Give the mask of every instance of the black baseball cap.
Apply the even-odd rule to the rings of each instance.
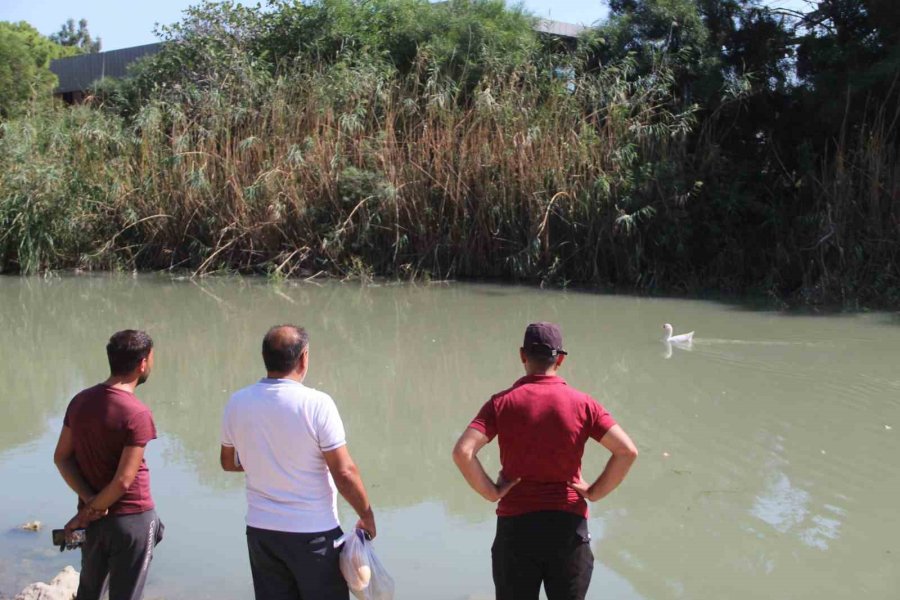
[[[527,353],[532,354],[550,357],[555,357],[559,355],[567,355],[567,353],[563,348],[562,334],[560,328],[557,324],[549,322],[536,322],[528,325],[525,331],[524,337],[523,348]]]

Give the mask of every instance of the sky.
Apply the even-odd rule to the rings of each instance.
[[[171,24],[180,20],[181,12],[190,5],[199,3],[199,0],[162,0],[125,2],[120,0],[5,0],[0,0],[0,21],[27,21],[45,35],[56,33],[67,18],[87,19],[89,30],[93,36],[102,38],[103,51],[150,43],[158,41],[153,32],[156,23]],[[523,0],[525,8],[536,15],[560,21],[589,25],[603,19],[607,12],[604,0]],[[807,4],[806,0],[768,0],[769,5],[790,8],[799,8]],[[249,0],[246,4],[253,4],[257,0]]]

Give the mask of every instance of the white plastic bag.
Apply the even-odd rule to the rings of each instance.
[[[363,529],[355,529],[354,531],[343,536],[344,543],[340,558],[340,569],[353,595],[359,600],[394,600],[394,581],[374,553],[372,542],[366,539]]]

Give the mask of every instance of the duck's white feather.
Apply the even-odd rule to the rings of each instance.
[[[694,331],[683,334],[673,335],[673,326],[667,322],[663,327],[666,333],[664,340],[665,341],[673,343],[688,343],[692,342]]]

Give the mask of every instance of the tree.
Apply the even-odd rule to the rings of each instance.
[[[610,0],[610,19],[600,27],[599,34],[605,41],[605,47],[601,53],[602,62],[618,59],[630,54],[635,57],[642,71],[649,72],[658,64],[663,63],[673,69],[681,97],[689,104],[693,95],[691,89],[696,81],[717,68],[717,53],[709,51],[709,33],[703,21],[698,4],[695,0]]]
[[[74,19],[69,18],[61,27],[57,33],[51,35],[49,39],[54,42],[62,46],[79,48],[83,53],[97,53],[101,51],[101,38],[92,38],[88,28],[88,23],[86,19],[80,19],[76,29]]]
[[[49,70],[49,64],[52,59],[70,55],[77,51],[71,48],[64,48],[51,41],[26,22],[12,23],[0,21],[0,118],[8,118],[19,113],[30,99],[49,98],[57,82],[56,76]]]
[[[132,68],[130,84],[140,89],[123,94],[132,97],[147,97],[151,90],[180,90],[215,87],[220,90],[254,81],[266,88],[271,78],[312,65],[366,65],[381,72],[407,73],[419,67],[443,79],[460,82],[461,98],[473,89],[487,70],[497,72],[530,62],[540,48],[533,27],[535,20],[521,9],[507,9],[503,0],[456,0],[433,4],[426,0],[312,0],[303,3],[290,0],[269,0],[266,7],[243,5],[232,0],[216,1],[207,0],[185,10],[182,22],[158,30],[164,49]]]
[[[7,117],[15,113],[17,108],[29,97],[31,87],[27,82],[32,82],[36,79],[35,75],[36,67],[27,46],[21,36],[17,35],[5,27],[0,26],[0,117]]]

